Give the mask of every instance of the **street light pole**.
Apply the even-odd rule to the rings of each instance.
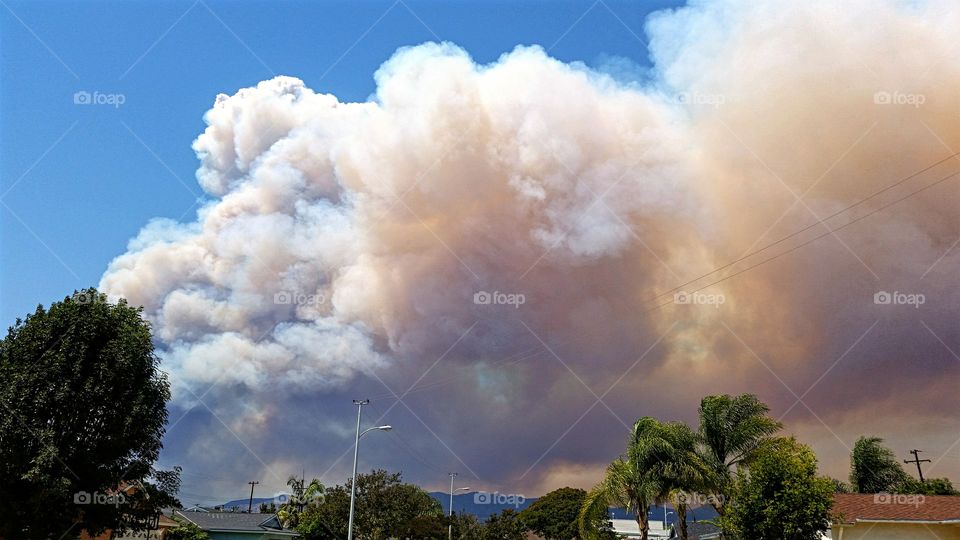
[[[450,478],[449,511],[450,522],[448,524],[448,540],[452,540],[452,527],[453,505],[454,484],[454,480],[457,475],[458,474],[454,472],[449,473]]]
[[[369,404],[369,400],[353,400],[353,403],[358,406],[357,425],[356,432],[353,468],[353,473],[351,479],[351,493],[347,540],[353,540],[353,527],[355,507],[356,488],[358,457],[359,441],[362,436],[371,431],[377,430],[384,431],[389,431],[393,428],[389,425],[377,426],[369,428],[361,432],[360,430],[363,405]]]
[[[356,482],[357,473],[358,455],[362,409],[362,406],[369,403],[369,399],[365,400],[353,400],[353,402],[358,408],[356,435],[352,477],[351,478],[351,494],[349,515],[348,528],[348,540],[352,540],[353,523],[354,519]]]
[[[469,487],[464,487],[454,490],[454,479],[459,473],[452,472],[448,473],[451,481],[450,486],[449,513],[450,521],[448,524],[448,540],[452,540],[452,528],[453,506],[453,498],[455,491],[466,491],[470,489]]]

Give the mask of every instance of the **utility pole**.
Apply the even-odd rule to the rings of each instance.
[[[248,506],[248,513],[252,513],[252,500],[253,498],[254,486],[259,484],[259,481],[251,481],[247,483],[251,486],[250,495]]]
[[[904,460],[905,464],[913,463],[917,466],[919,478],[922,484],[925,482],[922,472],[921,463],[924,462],[931,462],[931,459],[920,459],[918,454],[922,452],[922,450],[913,449],[909,452],[914,456],[914,460]]]

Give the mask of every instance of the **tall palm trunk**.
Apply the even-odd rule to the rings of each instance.
[[[645,508],[642,512],[640,511],[637,512],[637,521],[640,531],[640,540],[648,540],[649,532],[649,520]]]
[[[687,504],[683,502],[678,502],[675,506],[677,517],[677,529],[679,540],[688,540],[688,535],[686,519],[687,509]]]

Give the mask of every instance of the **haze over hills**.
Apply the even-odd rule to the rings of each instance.
[[[478,491],[454,495],[454,512],[475,515],[481,521],[485,521],[492,515],[507,509],[520,511],[532,505],[538,498],[527,498],[520,495]],[[688,521],[699,521],[716,518],[717,514],[710,506],[704,506],[688,510]],[[272,502],[278,506],[287,500],[288,494],[282,493],[272,498],[253,498],[253,508],[255,512],[261,503],[269,504]],[[249,498],[230,500],[222,505],[223,510],[246,511],[249,503]],[[439,501],[445,514],[449,514],[449,493],[439,492],[428,492],[433,497]],[[652,506],[649,511],[651,519],[658,521],[663,520],[664,506]],[[616,519],[633,519],[632,515],[620,509],[610,509],[610,517]],[[667,522],[675,523],[676,515],[668,505],[667,510]]]
[[[479,491],[454,495],[453,507],[455,512],[472,514],[478,517],[481,521],[485,521],[489,516],[500,512],[507,508],[519,511],[531,505],[538,498],[526,498],[521,495]],[[443,507],[445,514],[449,512],[449,493],[439,492],[430,492],[430,495],[439,501]]]

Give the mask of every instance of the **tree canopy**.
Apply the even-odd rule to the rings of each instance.
[[[724,503],[732,496],[732,484],[737,470],[750,464],[761,444],[780,430],[783,425],[768,416],[769,408],[754,395],[744,394],[735,397],[726,394],[709,396],[702,399],[699,409],[699,424],[700,454],[705,463],[712,470],[711,481],[708,491],[712,497],[714,507],[722,515],[725,510]]]
[[[484,524],[480,532],[480,538],[477,540],[524,540],[526,530],[517,512],[512,509],[507,508],[496,514],[491,515]]]
[[[577,518],[586,496],[586,491],[577,488],[565,487],[548,493],[538,499],[531,505],[520,512],[519,516],[526,528],[536,533],[547,540],[573,540],[580,539]]]
[[[725,532],[736,539],[775,538],[786,540],[818,540],[830,525],[829,516],[835,484],[832,479],[817,475],[817,460],[811,449],[792,438],[775,438],[764,442],[757,450],[748,472],[741,470],[734,485],[734,495],[727,512],[721,519]]]
[[[159,454],[167,416],[165,404],[170,395],[168,382],[153,349],[150,329],[137,308],[129,307],[123,299],[114,305],[94,289],[87,289],[17,320],[0,343],[0,452],[0,535],[9,538],[57,538],[70,529],[93,531],[134,527],[148,504],[146,494],[166,494],[179,483],[179,475],[171,470],[154,485],[146,481],[158,473],[151,468]]]
[[[379,540],[393,537],[404,538],[415,534],[420,537],[432,530],[440,530],[431,521],[439,522],[445,536],[446,531],[442,508],[439,502],[418,486],[401,482],[401,473],[391,473],[377,469],[368,474],[358,474],[356,496],[354,526],[354,537],[360,540]],[[345,538],[347,534],[350,494],[350,480],[343,484],[328,488],[319,502],[307,506],[299,516],[298,530],[307,540]]]
[[[852,451],[851,458],[850,484],[853,491],[860,493],[876,493],[897,491],[899,487],[906,483],[909,478],[893,451],[889,448],[883,445],[883,438],[862,436],[857,440]]]

